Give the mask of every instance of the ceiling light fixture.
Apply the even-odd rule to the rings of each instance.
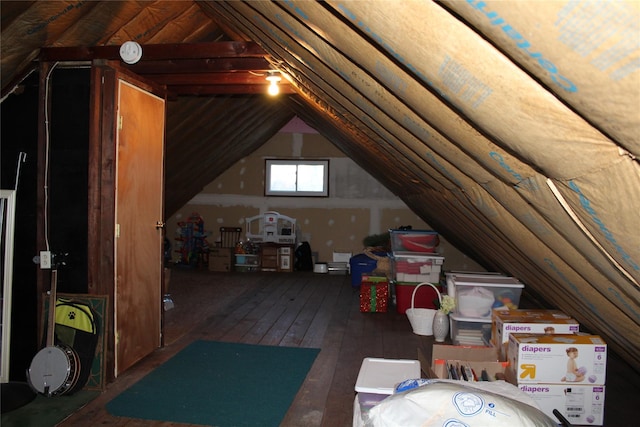
[[[272,96],[278,95],[279,93],[279,88],[278,84],[281,80],[281,78],[278,74],[278,72],[269,72],[267,75],[266,80],[270,82],[268,89],[268,94]]]
[[[121,46],[119,52],[122,59],[125,63],[130,64],[134,64],[138,62],[142,57],[142,47],[137,42],[133,41],[125,41]]]

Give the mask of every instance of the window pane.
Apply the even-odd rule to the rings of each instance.
[[[275,164],[271,166],[270,182],[269,185],[271,191],[289,191],[296,192],[296,165],[277,165]]]
[[[298,185],[297,190],[301,191],[323,192],[324,188],[324,165],[307,165],[303,164],[298,166]]]
[[[328,196],[328,184],[329,164],[329,160],[307,160],[265,159],[265,195],[270,196],[326,197]]]

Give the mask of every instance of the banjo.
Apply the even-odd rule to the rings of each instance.
[[[52,274],[52,279],[47,328],[47,336],[46,347],[42,349],[35,355],[27,372],[28,382],[35,391],[48,397],[62,395],[69,391],[77,382],[80,371],[80,362],[77,354],[72,348],[62,345],[54,345],[54,334],[57,278],[57,270],[53,269]]]

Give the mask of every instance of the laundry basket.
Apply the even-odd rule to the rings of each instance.
[[[430,283],[425,282],[417,285],[413,290],[410,308],[406,309],[406,314],[409,320],[415,334],[426,336],[433,336],[433,320],[437,309],[414,308],[416,291],[423,285],[430,286],[435,290],[439,301],[442,302],[442,297],[436,286]]]

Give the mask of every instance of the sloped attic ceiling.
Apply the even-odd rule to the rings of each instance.
[[[543,2],[467,0],[435,2],[399,1],[174,2],[168,1],[142,2],[2,2],[2,59],[3,95],[39,55],[39,48],[118,46],[129,38],[143,45],[213,43],[232,40],[257,43],[270,67],[284,72],[295,93],[274,104],[259,95],[204,95],[171,99],[168,109],[167,148],[168,155],[166,187],[168,215],[236,161],[259,146],[294,115],[300,116],[402,199],[413,211],[471,256],[488,267],[515,276],[548,301],[578,319],[588,329],[603,336],[613,349],[633,366],[640,367],[640,171],[637,158],[640,150],[640,4],[636,1],[565,1]],[[198,166],[180,153],[187,149],[200,153]]]

